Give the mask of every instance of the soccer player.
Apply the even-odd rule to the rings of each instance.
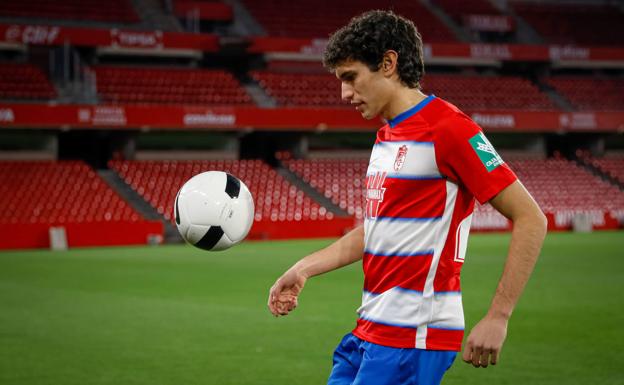
[[[504,269],[487,314],[474,327],[465,342],[462,359],[478,368],[497,363],[507,331],[508,321],[537,260],[546,231],[546,219],[539,207],[474,122],[456,107],[436,96],[422,94],[419,83],[424,73],[422,40],[412,22],[391,12],[371,11],[358,16],[331,36],[323,58],[324,64],[340,79],[342,96],[366,119],[382,116],[387,123],[378,130],[366,176],[367,193],[365,223],[326,248],[306,256],[284,273],[270,289],[268,307],[275,316],[286,315],[297,306],[298,296],[309,278],[363,260],[364,288],[356,328],[344,337],[335,352],[328,384],[414,384],[423,385],[438,384],[460,350],[464,334],[464,324],[459,273],[464,261],[475,198],[481,203],[488,202],[514,224]]]

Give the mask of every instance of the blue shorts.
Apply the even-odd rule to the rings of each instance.
[[[450,367],[456,358],[457,352],[453,351],[445,351],[427,350],[412,348],[395,348],[375,344],[362,340],[349,332],[342,340],[335,351],[333,359],[333,367],[327,385],[435,385],[440,383],[444,374]]]

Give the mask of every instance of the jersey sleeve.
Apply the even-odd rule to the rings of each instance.
[[[517,179],[517,177],[496,151],[477,124],[464,115],[456,115],[451,124],[447,122],[436,130],[435,143],[435,154],[439,172],[453,181],[466,187],[482,205],[491,199]]]

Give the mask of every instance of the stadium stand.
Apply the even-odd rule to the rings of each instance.
[[[289,169],[301,177],[305,182],[309,184],[342,209],[359,220],[364,218],[365,194],[365,183],[364,181],[368,164],[368,159],[354,158],[356,159],[328,159],[302,160],[285,160],[284,163]]]
[[[624,38],[621,33],[621,27],[624,23],[624,14],[617,8],[611,5],[582,3],[576,4],[572,3],[568,4],[562,2],[554,3],[518,1],[513,1],[512,5],[518,15],[528,22],[548,43],[563,44],[604,45],[620,45],[624,43]]]
[[[491,2],[487,0],[466,0],[462,1],[450,0],[434,0],[433,2],[443,8],[445,12],[455,19],[457,22],[462,23],[464,15],[499,15],[502,13],[496,8],[495,8]]]
[[[480,76],[426,74],[422,86],[427,93],[433,93],[456,105],[461,109],[473,110],[478,109],[504,109],[527,110],[551,110],[556,109],[548,96],[540,92],[538,88],[529,81],[520,77],[510,76]]]
[[[103,101],[118,103],[150,104],[157,103],[228,105],[244,105],[252,103],[250,97],[231,73],[221,70],[203,70],[186,68],[182,69],[99,66],[93,68],[96,74],[98,94]]]
[[[506,76],[502,77],[428,74],[424,77],[423,86],[425,91],[444,98],[461,108],[471,110],[504,109],[527,110],[552,110],[557,109],[547,96],[528,80],[518,77]],[[339,106],[350,107],[341,100],[340,91],[340,84],[332,74],[325,74],[290,73],[267,71],[254,71],[250,74],[265,90],[267,94],[275,98],[278,104],[284,106],[298,106],[307,105],[312,106],[335,107]]]
[[[613,178],[617,179],[620,183],[624,184],[624,157],[614,158],[610,158],[602,158],[594,159],[593,164],[600,169],[605,173]]]
[[[0,108],[2,131],[39,129],[43,126],[20,122],[26,112],[55,108],[70,123],[48,127],[51,138],[36,149],[52,157],[71,158],[82,143],[61,138],[61,131],[89,128],[94,137],[112,131],[123,133],[106,140],[115,148],[112,156],[107,153],[88,162],[107,164],[165,219],[172,222],[174,197],[182,183],[201,170],[225,170],[247,182],[257,206],[254,220],[283,228],[283,221],[316,221],[316,227],[328,227],[338,217],[261,160],[166,161],[168,155],[187,160],[193,150],[193,157],[203,157],[204,148],[226,152],[221,143],[187,143],[195,138],[163,143],[162,137],[142,148],[158,126],[137,123],[112,127],[88,122],[91,112],[85,106],[118,102],[121,113],[132,117],[137,105],[257,106],[259,109],[231,109],[254,115],[254,111],[282,117],[283,111],[298,119],[300,110],[280,107],[351,107],[341,100],[340,82],[319,65],[324,39],[353,16],[366,9],[391,9],[414,20],[427,45],[426,54],[436,60],[428,61],[423,92],[436,94],[470,113],[485,111],[485,115],[509,112],[514,116],[508,128],[482,123],[494,136],[531,131],[531,138],[518,144],[503,140],[517,151],[547,149],[569,155],[566,146],[577,142],[551,139],[584,127],[568,127],[563,122],[571,111],[582,111],[598,123],[583,133],[592,141],[587,148],[609,148],[607,136],[619,130],[602,121],[619,119],[624,108],[622,59],[601,45],[624,45],[622,8],[588,1],[571,3],[517,0],[506,3],[543,38],[537,40],[534,33],[519,33],[526,23],[513,23],[513,31],[495,41],[522,42],[522,45],[477,44],[496,38],[475,27],[472,31],[451,24],[462,24],[469,14],[504,16],[490,19],[513,19],[487,0],[348,0],[342,2],[269,0],[230,1],[177,0],[159,4],[160,16],[196,18],[214,28],[211,36],[222,45],[210,51],[195,44],[193,34],[159,34],[161,27],[144,17],[151,5],[141,7],[138,0],[0,1],[0,16],[9,32],[10,22],[40,24],[62,29],[83,21],[92,25],[62,33],[89,33],[94,26],[103,37],[121,29],[156,36],[156,45],[137,50],[117,44],[111,36],[110,46],[99,46],[96,39],[87,45],[70,39],[64,47],[29,41],[33,32],[22,29],[12,41],[7,31],[4,59],[13,61],[0,63],[0,98],[6,106]],[[83,162],[0,162],[0,225],[20,222],[39,225],[63,222],[135,221],[145,220]],[[512,157],[506,159],[546,212],[576,212],[580,210],[624,211],[624,195],[614,180],[624,183],[623,157],[584,157],[585,168],[576,160]],[[283,159],[281,162],[306,183],[358,221],[364,218],[366,158]],[[331,136],[344,126],[318,129],[254,123],[248,126],[209,127],[225,130],[223,142],[233,143],[249,133],[265,135],[290,151],[331,150],[338,146],[363,147],[361,142]],[[93,96],[90,78],[77,84],[52,83],[38,65],[48,60],[71,77],[85,65],[96,73],[97,98]],[[131,159],[135,152],[156,150],[158,161],[109,161],[110,157]],[[182,67],[188,57],[176,57],[177,44],[197,50],[192,66]],[[503,218],[490,205],[477,205],[475,216]],[[268,158],[272,149],[241,148],[241,155]],[[195,129],[209,129],[180,123],[167,128],[190,134]],[[10,159],[29,139],[14,139],[18,143],[7,150]],[[552,52],[567,48],[569,44],[586,44],[588,47],[571,47],[572,53],[559,55]],[[612,178],[613,185],[589,172],[599,170]],[[270,39],[257,39],[259,22]],[[524,49],[542,52],[526,60]],[[257,40],[272,43],[251,50]],[[551,118],[545,127],[539,117],[548,115]],[[551,113],[523,114],[523,112],[548,111]],[[202,66],[220,66],[221,69],[203,69]],[[522,127],[523,120],[538,120]],[[578,63],[575,48],[582,50]],[[621,151],[621,140],[612,146]]]
[[[340,83],[334,75],[326,74],[284,73],[264,71],[253,71],[251,74],[252,78],[258,82],[268,95],[274,98],[279,105],[286,106],[299,106],[303,105],[333,107],[341,106],[350,107],[341,100],[340,89]]]
[[[620,183],[624,185],[624,155],[609,156],[598,158],[594,158],[588,155],[585,155],[580,158],[585,162],[589,164],[598,169],[603,173],[608,176],[616,180]]]
[[[624,78],[564,77],[552,77],[547,80],[557,91],[573,104],[576,109],[583,110],[624,110]]]
[[[119,174],[121,178],[168,220],[173,221],[173,206],[176,194],[185,181],[194,175],[204,171],[213,170],[222,170],[238,177],[247,185],[255,200],[255,221],[266,221],[279,222],[283,221],[318,220],[332,219],[334,215],[314,201],[295,186],[286,180],[267,164],[259,160],[206,160],[204,161],[110,161],[109,166]]]
[[[141,21],[133,8],[130,0],[108,0],[105,5],[101,1],[95,0],[57,0],[53,1],[43,0],[8,0],[0,2],[0,15],[4,17],[23,18],[61,19],[76,20],[89,20],[110,23],[122,23],[127,24],[136,23]]]
[[[221,1],[211,0],[208,1],[204,0],[173,0],[173,10],[175,15],[179,17],[185,17],[195,12],[200,20],[214,21],[231,22],[233,18],[233,11],[231,5],[225,3]]]
[[[529,157],[518,157],[508,162],[545,212],[553,213],[561,211],[598,210],[614,211],[624,207],[624,194],[617,188],[592,175],[571,161],[563,159],[533,159]],[[347,159],[289,160],[284,161],[288,168],[333,202],[358,219],[363,218],[364,194],[364,178],[369,159]],[[490,214],[494,213],[494,209],[488,205],[476,205],[477,215]],[[623,171],[624,159],[619,159],[613,162],[613,167]]]
[[[52,99],[56,97],[56,91],[51,83],[41,70],[32,64],[24,63],[4,62],[0,64],[0,98],[5,99],[18,99],[41,100]]]
[[[603,181],[585,170],[572,161],[564,159],[547,159],[545,160],[519,160],[510,162],[511,166],[527,188],[532,194],[545,212],[552,212],[566,210],[572,211],[579,210],[616,210],[624,207],[624,194],[616,187]]]
[[[317,1],[305,1],[271,0],[265,1],[245,0],[244,4],[265,29],[269,36],[301,38],[325,38],[339,27],[345,24],[353,16],[365,10],[374,9],[392,9],[401,14],[414,20],[420,32],[428,42],[442,42],[457,41],[447,26],[418,1],[404,1],[348,0],[337,3],[329,0]],[[328,8],[332,12],[327,12]]]
[[[134,222],[142,219],[138,213],[126,202],[117,195],[88,165],[80,161],[0,161],[0,196],[0,223],[7,224],[29,223],[58,224],[72,222],[117,221],[121,220]]]

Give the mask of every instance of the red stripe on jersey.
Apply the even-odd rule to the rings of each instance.
[[[426,344],[426,350],[445,350],[460,351],[464,334],[464,330],[451,330],[428,327],[427,329]]]
[[[383,199],[379,207],[378,216],[383,217],[426,218],[440,217],[444,213],[446,198],[446,181],[442,179],[405,179],[391,178],[387,177],[384,184],[385,192]]]
[[[430,125],[416,114],[400,124],[400,125],[394,128],[390,128],[386,123],[377,133],[376,143],[383,141],[406,141],[429,142],[434,142],[434,133],[431,129]]]
[[[416,332],[416,328],[393,326],[378,323],[359,318],[357,321],[357,325],[352,333],[359,338],[372,343],[400,348],[415,348]]]
[[[364,290],[373,293],[381,293],[394,287],[400,287],[406,289],[418,291],[423,291],[428,272],[430,267],[433,256],[432,254],[416,256],[376,256],[365,252],[363,259],[363,268],[365,276],[364,285]]]
[[[460,223],[473,212],[474,204],[474,198],[464,187],[459,186],[457,196],[453,210],[453,214],[444,246],[440,258],[434,281],[434,292],[461,291],[460,282],[460,273],[463,263],[455,261],[455,256],[458,251],[458,238],[457,234]]]

